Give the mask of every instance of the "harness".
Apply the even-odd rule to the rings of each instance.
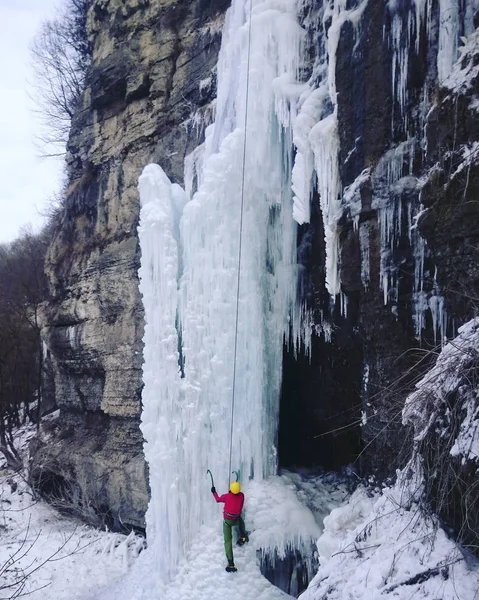
[[[224,517],[228,519],[229,520],[235,520],[239,518],[241,516],[238,514],[233,514],[228,512],[224,512]]]

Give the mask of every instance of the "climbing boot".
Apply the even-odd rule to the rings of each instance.
[[[226,572],[236,572],[237,570],[237,569],[233,561],[228,561],[228,566],[225,568]]]
[[[238,539],[237,544],[238,546],[242,546],[249,541],[249,537],[246,535],[244,536],[242,536]]]

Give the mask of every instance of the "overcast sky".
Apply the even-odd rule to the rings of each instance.
[[[44,208],[48,199],[59,189],[62,161],[57,159],[40,159],[38,150],[35,146],[35,136],[39,131],[38,117],[32,112],[33,104],[29,96],[28,81],[32,80],[29,49],[30,42],[42,21],[54,15],[55,9],[62,0],[0,0],[0,243],[13,240],[18,234],[21,227],[30,223],[36,231],[40,228],[43,219],[39,214]]]

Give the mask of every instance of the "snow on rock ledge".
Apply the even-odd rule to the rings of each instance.
[[[462,420],[450,452],[451,456],[461,456],[463,460],[479,460],[479,412],[478,399],[479,383],[477,376],[479,365],[479,319],[475,318],[461,327],[458,336],[444,347],[437,360],[436,364],[417,385],[417,389],[407,398],[403,414],[403,424],[412,424],[415,429],[415,442],[421,442],[435,427],[440,427],[444,435],[452,426],[453,414],[449,408],[452,401],[457,411],[458,405]]]
[[[342,600],[347,598],[357,600],[378,600],[388,596],[400,600],[427,600],[461,598],[473,598],[479,584],[479,573],[468,568],[461,551],[439,526],[437,519],[423,513],[417,501],[422,489],[420,464],[416,462],[401,474],[395,486],[373,493],[361,487],[352,496],[348,504],[334,510],[324,521],[325,531],[318,541],[320,568],[306,591],[300,596],[300,600]]]

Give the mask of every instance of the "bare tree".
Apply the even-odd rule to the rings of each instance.
[[[63,543],[59,544],[58,548],[46,556],[39,558],[33,557],[34,549],[42,534],[42,529],[35,534],[31,530],[31,518],[30,516],[23,538],[18,546],[0,566],[0,592],[3,598],[10,600],[29,595],[42,589],[47,588],[50,584],[35,586],[35,574],[49,563],[64,559],[81,552],[85,548],[95,541],[80,546],[80,541],[76,541],[76,546],[70,549],[71,543],[75,539],[76,528],[68,535],[64,539]]]
[[[32,96],[43,123],[43,133],[39,138],[42,155],[47,156],[63,155],[72,119],[80,101],[85,85],[85,78],[91,59],[91,45],[87,33],[87,15],[91,0],[65,0],[63,8],[56,18],[45,21],[33,41],[31,48],[35,78]]]
[[[31,414],[30,407],[36,404],[39,408],[41,397],[42,358],[40,332],[39,307],[46,295],[46,286],[44,270],[44,258],[46,250],[47,239],[40,235],[36,236],[26,230],[22,236],[11,244],[0,246],[0,436],[0,451],[5,457],[9,466],[15,469],[21,468],[22,462],[14,443],[14,430],[29,416],[38,420],[38,413]]]

